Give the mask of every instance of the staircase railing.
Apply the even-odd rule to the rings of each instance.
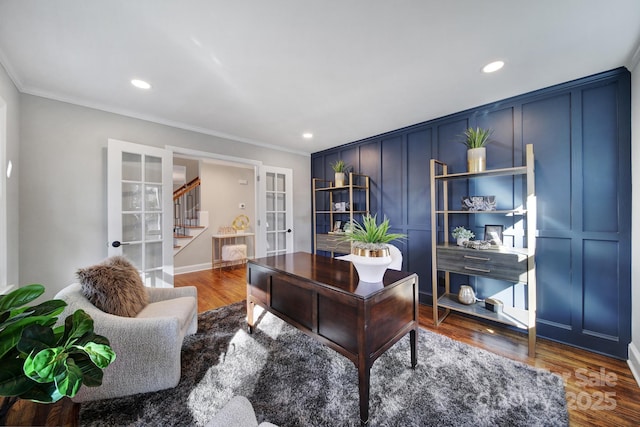
[[[179,238],[188,236],[187,229],[193,227],[199,227],[198,211],[200,208],[200,188],[201,182],[198,176],[191,181],[176,189],[173,194],[174,212],[174,237]]]

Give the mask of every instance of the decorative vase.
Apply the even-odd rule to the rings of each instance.
[[[486,147],[481,147],[477,148],[468,149],[467,154],[467,158],[468,172],[481,172],[486,170]]]
[[[466,285],[462,285],[459,290],[458,297],[459,302],[467,305],[474,304],[476,300],[475,294],[473,290],[470,286]]]
[[[470,239],[468,238],[462,237],[458,237],[456,241],[458,246],[464,246],[464,243]]]
[[[372,283],[376,283],[381,282],[388,267],[392,261],[388,247],[372,250],[353,247],[350,259],[357,271],[360,281]]]
[[[335,185],[336,187],[340,187],[344,186],[345,178],[345,173],[343,172],[335,172]]]

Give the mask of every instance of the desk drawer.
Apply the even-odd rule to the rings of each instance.
[[[316,250],[319,251],[335,252],[347,254],[350,253],[351,249],[350,243],[343,240],[344,236],[336,234],[316,234]]]
[[[524,253],[492,250],[477,250],[453,247],[437,247],[437,269],[463,274],[480,276],[509,281],[514,282],[527,282],[527,257]]]

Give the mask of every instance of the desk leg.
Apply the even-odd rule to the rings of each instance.
[[[248,325],[247,330],[249,334],[253,334],[254,322],[254,308],[255,304],[251,301],[251,298],[247,298],[247,321]]]
[[[361,363],[358,368],[359,374],[359,393],[360,415],[361,426],[365,426],[368,425],[369,417],[369,408],[370,386],[370,368],[367,364]]]
[[[417,364],[417,331],[418,330],[414,329],[410,331],[410,336],[411,358],[411,364],[412,368],[415,368]]]

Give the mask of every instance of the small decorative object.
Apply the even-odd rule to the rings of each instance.
[[[477,127],[474,129],[470,127],[464,132],[465,140],[463,143],[468,147],[467,158],[468,172],[481,172],[486,170],[486,150],[485,145],[489,142],[489,138],[492,132],[492,129],[484,129]]]
[[[350,209],[350,203],[348,202],[334,202],[334,211],[337,212],[345,212]]]
[[[343,231],[346,233],[351,233],[352,231],[352,226],[350,222],[346,222],[343,227]]]
[[[464,196],[461,203],[461,207],[463,211],[495,211],[497,202],[495,196]]]
[[[485,307],[486,309],[496,313],[499,313],[503,311],[503,302],[497,299],[493,298],[486,298],[484,302],[485,302]]]
[[[242,214],[240,215],[239,215],[233,220],[232,225],[233,229],[237,231],[242,231],[248,228],[249,224],[249,219],[246,215]]]
[[[362,225],[355,221],[351,225],[351,233],[345,233],[344,239],[352,244],[351,260],[358,273],[360,281],[374,283],[381,282],[384,276],[385,271],[392,261],[387,243],[397,239],[402,239],[406,238],[406,234],[393,233],[389,233],[389,219],[385,217],[384,221],[378,226],[376,220],[376,214],[373,217],[368,214],[362,217]]]
[[[342,160],[338,160],[331,165],[334,172],[335,184],[336,187],[340,187],[344,186],[346,174],[350,167]]]
[[[478,241],[471,241],[469,240],[464,242],[462,246],[466,248],[474,249],[479,250],[490,249],[491,247],[491,242],[482,240]]]
[[[230,234],[236,234],[236,230],[231,226],[220,226],[218,229],[218,234],[223,234],[221,235]]]
[[[453,230],[451,234],[457,241],[457,245],[462,246],[463,246],[465,242],[475,237],[475,234],[471,231],[462,226],[458,226]]]
[[[342,231],[341,226],[341,220],[340,222],[339,220],[334,222],[334,226],[332,231],[335,232],[340,232]]]
[[[476,301],[475,293],[471,287],[467,285],[461,285],[459,290],[458,297],[459,302],[467,305],[474,304]]]
[[[489,241],[492,245],[501,246],[503,239],[503,225],[485,225],[484,234],[484,240]]]
[[[0,382],[0,396],[4,397],[0,410],[0,420],[4,417],[12,405],[20,398],[42,403],[54,403],[64,397],[74,397],[82,385],[94,387],[102,384],[103,370],[115,360],[116,356],[109,343],[108,339],[94,333],[92,318],[82,310],[77,310],[58,327],[54,327],[66,304],[63,300],[52,299],[30,307],[24,306],[44,294],[44,286],[36,284],[21,287],[6,295],[0,296],[0,331],[2,331],[2,352],[0,359],[2,378]]]

